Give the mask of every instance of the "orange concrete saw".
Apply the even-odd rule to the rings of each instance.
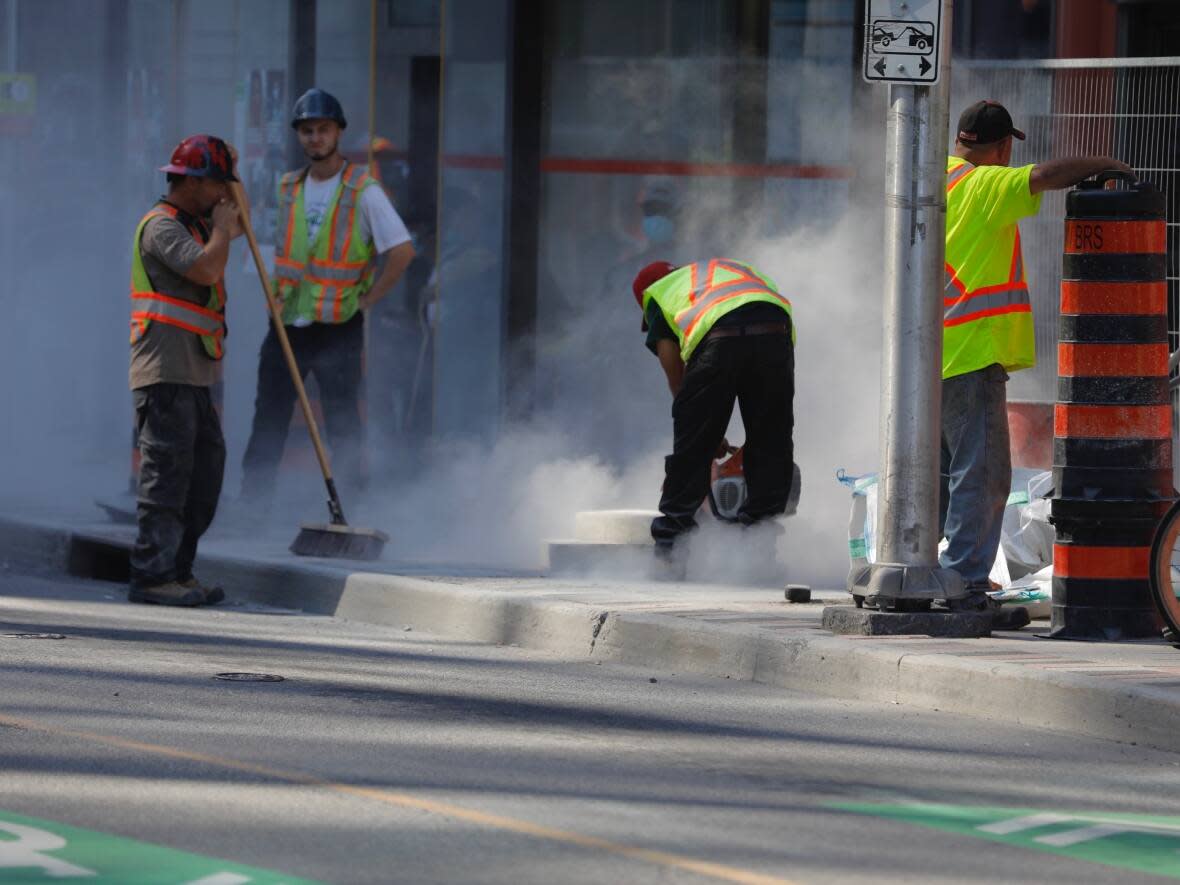
[[[740,510],[748,496],[747,483],[744,475],[743,448],[725,445],[723,457],[715,458],[712,464],[708,498],[710,510],[715,518],[727,522],[736,522]],[[801,473],[797,462],[793,467],[792,486],[784,515],[793,515],[797,510],[801,486]]]

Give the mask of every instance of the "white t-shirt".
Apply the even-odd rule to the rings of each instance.
[[[360,233],[363,241],[371,241],[378,255],[409,241],[411,237],[404,223],[392,205],[382,187],[370,186],[365,188],[360,197]],[[310,248],[315,240],[343,174],[343,166],[337,174],[326,180],[319,180],[309,173],[305,178],[303,192],[305,216]],[[295,325],[305,325],[310,322],[297,320]]]
[[[407,229],[382,188],[370,186],[362,192],[359,205],[361,211],[360,232],[363,240],[372,242],[376,252],[380,254],[411,239]],[[343,166],[337,174],[326,180],[318,180],[309,173],[305,178],[303,195],[306,221],[310,246],[314,241],[343,174]]]

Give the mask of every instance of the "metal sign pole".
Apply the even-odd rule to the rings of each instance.
[[[927,608],[932,599],[955,599],[965,594],[958,573],[938,567],[938,529],[942,335],[946,207],[945,202],[952,0],[942,0],[937,81],[921,86],[891,82],[886,158],[885,299],[880,441],[881,461],[877,561],[849,579],[849,590],[872,607],[903,611]]]

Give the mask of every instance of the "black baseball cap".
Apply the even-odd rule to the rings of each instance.
[[[964,110],[959,119],[957,141],[970,146],[991,144],[997,142],[1010,135],[1020,140],[1025,140],[1025,133],[1015,128],[1010,113],[998,101],[984,100],[975,103]]]

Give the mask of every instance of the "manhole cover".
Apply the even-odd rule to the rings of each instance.
[[[286,677],[270,674],[239,672],[216,673],[215,679],[227,681],[279,682],[284,681]]]
[[[66,638],[65,634],[55,633],[44,632],[40,633],[16,633],[0,634],[0,638],[31,639],[39,639],[62,640]]]

